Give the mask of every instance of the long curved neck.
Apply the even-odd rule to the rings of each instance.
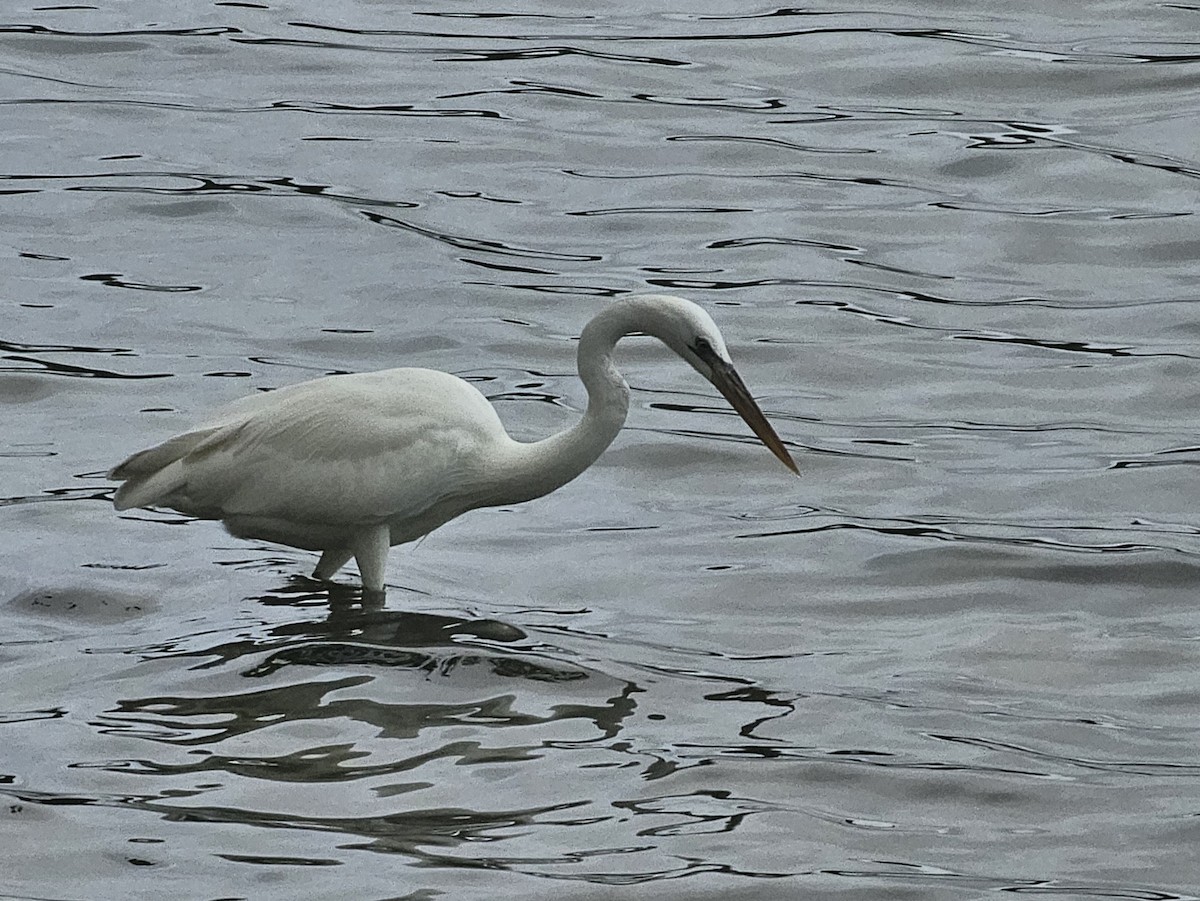
[[[504,496],[500,503],[517,503],[544,495],[573,480],[592,464],[617,436],[626,419],[629,403],[629,386],[613,364],[612,355],[616,343],[623,337],[637,330],[637,304],[618,302],[611,305],[589,322],[581,334],[577,357],[578,373],[588,393],[587,409],[582,418],[573,426],[546,439],[531,443],[514,443],[507,467]]]

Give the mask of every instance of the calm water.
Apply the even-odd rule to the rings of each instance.
[[[0,895],[57,899],[910,898],[993,898],[999,890],[1066,899],[1200,897],[1200,580],[1197,313],[1200,15],[1192,4],[889,4],[888,12],[692,4],[657,13],[632,4],[525,4],[468,12],[367,2],[7,5],[0,28],[0,621]],[[228,538],[216,525],[147,511],[114,515],[103,470],[225,400],[321,374],[418,363],[475,379],[519,438],[542,436],[571,422],[586,399],[573,373],[574,336],[610,298],[647,289],[682,294],[708,307],[804,473],[791,479],[695,374],[657,347],[630,340],[621,357],[635,391],[630,427],[595,468],[560,493],[520,508],[476,512],[392,556],[387,607],[372,610],[306,581],[310,554]]]

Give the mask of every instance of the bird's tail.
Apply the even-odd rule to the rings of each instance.
[[[108,479],[123,482],[113,497],[114,507],[119,510],[148,506],[162,500],[183,486],[186,480],[183,458],[220,430],[219,427],[191,432],[177,436],[161,444],[135,454],[111,469],[107,475]]]

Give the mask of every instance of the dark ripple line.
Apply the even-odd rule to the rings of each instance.
[[[1032,531],[1053,532],[1069,531],[1076,532],[1119,533],[1137,532],[1152,535],[1200,536],[1200,528],[1193,525],[1177,524],[1167,524],[1137,519],[1118,527],[1066,521],[1045,523],[1015,522],[986,519],[970,519],[941,515],[925,515],[899,521],[926,526],[966,526],[984,528],[1019,528]],[[796,505],[795,511],[783,516],[756,515],[745,513],[733,517],[741,521],[787,520],[817,516],[826,517],[838,517],[847,522],[892,522],[897,520],[889,518],[854,517],[842,511],[832,508],[821,508],[805,505]]]
[[[1141,307],[1154,307],[1172,304],[1186,304],[1190,306],[1196,302],[1190,298],[1141,299],[1135,298],[1118,302],[1099,301],[1090,303],[1070,302],[1056,302],[1046,298],[1031,296],[990,300],[963,300],[924,291],[900,290],[893,286],[862,282],[780,278],[772,280],[727,281],[719,284],[733,288],[756,287],[762,284],[794,285],[838,289],[851,289],[889,297],[948,306],[958,306],[988,308],[993,307],[1025,306],[1074,311],[1083,310],[1126,310]],[[919,328],[934,328],[911,323],[908,319],[897,317],[897,324],[909,324]],[[882,316],[887,315],[867,310],[871,315]],[[714,242],[708,247],[714,247],[722,242]],[[776,339],[762,339],[769,342]],[[847,258],[848,263],[856,262]],[[802,305],[806,301],[796,301]]]
[[[22,71],[18,69],[5,66],[0,68],[0,73],[17,77],[49,82],[75,88],[83,88],[100,89],[108,86],[103,85],[72,81],[68,79],[54,77],[42,74]]]
[[[658,56],[610,53],[588,50],[568,44],[519,49],[487,50],[471,48],[425,48],[397,47],[281,37],[234,37],[230,39],[233,43],[250,45],[300,47],[309,49],[346,50],[436,57],[438,62],[503,62],[575,57],[678,68],[694,66],[690,62]],[[422,36],[417,32],[404,36]],[[522,40],[514,36],[508,40]]]
[[[1110,208],[1075,208],[1069,207],[1038,209],[1019,209],[1015,207],[991,203],[956,201],[939,201],[930,205],[935,208],[973,213],[999,214],[1005,216],[1039,218],[1061,218],[1089,222],[1126,221],[1190,217],[1196,213],[1186,210],[1150,212],[1130,210],[1120,212]]]
[[[363,105],[328,102],[302,101],[274,101],[266,108],[274,109],[297,110],[321,114],[332,113],[373,114],[440,117],[473,117],[499,119],[510,118],[495,110],[463,109],[437,109],[426,107],[422,108],[412,104],[385,104]]]
[[[1068,764],[1079,768],[1132,775],[1159,776],[1183,776],[1192,777],[1200,775],[1200,765],[1177,763],[1159,763],[1140,761],[1107,761],[1056,754],[1012,743],[970,736],[941,733],[922,733],[928,737],[937,740],[1003,752],[1009,752],[1052,762]]]
[[[949,281],[957,280],[955,276],[912,269],[895,265],[889,265],[865,259],[846,258],[842,260],[848,264],[879,271],[919,278]],[[934,302],[949,302],[944,299],[939,299]],[[920,299],[926,299],[923,295]]]
[[[498,119],[510,118],[495,110],[479,109],[440,109],[409,104],[353,104],[329,102],[290,100],[274,101],[262,106],[236,107],[206,106],[174,102],[110,98],[82,99],[56,98],[19,98],[0,100],[0,106],[17,105],[59,105],[131,107],[206,113],[245,114],[278,111],[296,111],[322,115],[383,115],[403,117],[468,117]]]
[[[1118,162],[1146,167],[1192,178],[1200,177],[1200,167],[1195,162],[1164,155],[1094,144],[1067,137],[1063,128],[1059,126],[1013,120],[983,120],[969,119],[960,111],[929,108],[864,107],[838,107],[818,104],[813,113],[800,117],[771,120],[771,124],[804,124],[841,119],[864,121],[885,121],[916,118],[976,125],[998,126],[1009,131],[991,135],[966,135],[971,142],[968,146],[994,150],[1021,149],[1045,145],[1107,157]],[[934,204],[953,209],[958,207],[947,204]],[[1134,218],[1135,214],[1110,218]],[[964,203],[961,208],[974,209]],[[1181,215],[1173,213],[1160,215]],[[1055,213],[1069,211],[1049,211]]]
[[[999,126],[1012,130],[998,135],[972,135],[973,144],[968,146],[992,149],[1017,149],[1041,145],[1047,145],[1107,157],[1115,161],[1163,171],[1191,178],[1200,178],[1200,167],[1194,162],[1173,157],[1163,154],[1109,147],[1066,137],[1061,127],[1010,120],[982,120],[986,124]]]
[[[359,44],[298,38],[267,37],[232,38],[233,42],[246,45],[272,47],[292,47],[310,49],[362,51],[368,52],[398,54],[427,55],[435,52],[424,48],[420,49]]]
[[[192,285],[174,285],[154,284],[137,282],[124,279],[122,273],[95,273],[87,275],[79,276],[79,280],[99,282],[109,287],[165,293],[185,293],[203,290],[202,286]]]
[[[666,141],[674,142],[747,143],[809,153],[834,154],[874,154],[880,152],[873,148],[842,148],[805,145],[777,138],[715,134],[703,135],[681,135],[667,136]]]
[[[710,249],[718,249],[735,248],[765,245],[802,246],[849,253],[865,253],[865,248],[850,245],[838,244],[812,239],[807,239],[772,236],[754,236],[744,238],[724,239],[711,242],[705,246]]]
[[[350,205],[399,209],[418,209],[421,204],[410,201],[387,200],[332,191],[329,185],[302,182],[292,177],[280,176],[257,178],[242,176],[169,171],[116,171],[112,172],[65,174],[0,174],[0,181],[65,181],[153,179],[177,179],[195,181],[196,185],[179,188],[142,185],[70,185],[62,189],[68,191],[202,197],[212,195],[235,194],[249,194],[285,196],[296,195],[318,196]]]
[[[468,257],[460,257],[459,260],[465,264],[477,266],[494,271],[507,272],[514,272],[532,275],[552,276],[559,275],[556,271],[514,264],[504,264],[494,261],[479,260]]]
[[[11,710],[0,713],[0,724],[9,725],[39,721],[60,719],[67,716],[67,711],[60,707],[53,707],[31,710]]]
[[[646,206],[640,207],[606,208],[576,211],[566,211],[564,215],[576,217],[590,217],[612,215],[676,214],[706,214],[745,213],[756,212],[751,208],[716,207],[698,206],[664,206],[658,207]]]
[[[98,500],[111,501],[113,492],[112,488],[63,488],[45,490],[39,495],[14,496],[0,499],[0,507],[61,501],[92,500]]]
[[[32,344],[9,341],[0,339],[0,351],[15,353],[60,352],[113,354],[127,354],[131,352],[131,348],[75,345]]]
[[[52,35],[58,37],[83,37],[87,38],[106,37],[155,36],[161,35],[189,37],[193,36],[208,37],[242,33],[241,29],[230,26],[219,26],[199,28],[151,28],[109,31],[83,31],[58,29],[36,24],[0,24],[0,33]]]
[[[765,112],[787,108],[788,104],[782,98],[774,97],[738,101],[730,98],[714,97],[674,97],[643,93],[630,94],[631,99],[660,105],[717,108]]]
[[[568,262],[593,262],[603,260],[602,256],[593,254],[575,254],[521,247],[493,240],[467,237],[446,232],[442,232],[382,214],[363,210],[362,215],[373,223],[410,232],[427,237],[457,248],[471,251],[497,254],[506,256],[523,257]]]
[[[464,50],[444,51],[458,55],[441,58],[445,62],[498,61],[516,61],[573,57],[589,58],[610,61],[636,63],[676,68],[691,67],[696,64],[687,61],[654,56],[608,53],[587,50],[569,45],[547,46],[517,50]]]
[[[701,171],[680,171],[641,173],[605,173],[575,169],[561,169],[563,174],[574,177],[594,179],[623,180],[636,180],[682,178],[699,178],[727,180],[781,180],[808,181],[839,184],[864,185],[872,187],[890,187],[939,194],[942,192],[920,185],[876,176],[844,176],[802,171],[781,171],[757,173],[740,173]]]
[[[436,56],[439,62],[501,62],[576,57],[678,68],[695,65],[687,61],[655,56],[611,53],[588,50],[570,45],[552,45],[521,49],[487,50],[468,48],[443,49],[395,47],[280,37],[233,37],[230,41],[240,44],[346,50],[412,55]],[[510,40],[522,40],[519,36]]]
[[[742,869],[729,864],[708,863],[697,860],[692,860],[673,870],[648,871],[633,873],[575,873],[524,871],[526,874],[548,879],[568,881],[580,881],[593,884],[618,886],[635,885],[686,878],[706,873],[711,873],[757,879],[776,879],[794,877],[797,873],[782,871],[759,871]]]
[[[586,14],[580,15],[568,15],[544,13],[516,12],[450,12],[428,11],[412,11],[412,15],[438,18],[461,19],[481,19],[485,20],[500,19],[543,19],[569,21],[581,21],[590,22],[596,20],[596,16]]]
[[[1161,454],[1194,453],[1200,450],[1200,445],[1188,445],[1181,447],[1168,449],[1158,452]]]
[[[610,97],[581,90],[520,80],[513,80],[508,83],[515,86],[510,88],[474,90],[441,95],[437,99],[457,99],[479,96],[533,93],[551,93],[583,99],[595,100],[612,103],[645,102],[661,105],[721,108],[753,112],[775,111],[787,107],[786,102],[779,98],[765,98],[754,100],[739,100],[717,97],[672,97],[641,93],[618,97]]]
[[[628,289],[620,289],[603,286],[581,285],[534,284],[522,282],[505,283],[497,281],[493,282],[485,281],[464,281],[463,285],[502,289],[508,289],[526,294],[530,292],[554,295],[582,296],[606,298],[614,298],[631,293]]]
[[[971,887],[985,891],[997,891],[1014,894],[1031,894],[1071,897],[1084,896],[1115,899],[1122,901],[1200,901],[1200,896],[1167,892],[1160,889],[1108,882],[1104,883],[1083,883],[1041,878],[1017,879],[973,875],[940,867],[933,869],[925,865],[894,860],[871,861],[884,866],[904,868],[900,871],[829,869],[817,871],[823,874],[853,878],[879,880],[927,881],[944,888],[948,882],[959,888]]]
[[[48,361],[16,354],[0,355],[0,360],[8,360],[21,363],[33,364],[29,366],[0,366],[0,371],[25,373],[36,372],[70,377],[124,380],[155,379],[173,377],[174,373],[124,373],[96,368],[76,366],[68,364]]]
[[[1045,46],[1030,42],[1020,42],[999,39],[991,35],[970,33],[944,29],[916,29],[908,30],[884,31],[893,35],[935,39],[1000,50],[1036,54],[1043,59],[1048,54],[1058,57],[1050,62],[1071,64],[1086,63],[1168,64],[1191,63],[1200,61],[1200,54],[1162,54],[1106,53],[1096,52],[1084,53],[1067,50],[1047,50]],[[871,32],[877,29],[864,29]]]
[[[1050,772],[1008,766],[959,763],[932,760],[905,760],[890,751],[876,751],[860,748],[781,747],[776,745],[751,744],[735,745],[710,745],[694,743],[679,743],[673,747],[681,749],[679,757],[687,759],[729,758],[743,760],[797,760],[825,764],[835,762],[882,768],[921,771],[946,772],[962,772],[985,775],[1018,776],[1057,782],[1069,781],[1064,777]]]
[[[1119,162],[1181,175],[1193,179],[1200,178],[1200,168],[1195,163],[1179,160],[1165,155],[1092,145],[1076,141],[1071,141],[1056,137],[1050,142],[1094,154],[1101,154]]]
[[[1008,150],[1044,146],[1079,151],[1092,155],[1103,156],[1119,162],[1160,170],[1193,178],[1200,178],[1200,167],[1195,162],[1165,155],[1094,144],[1068,137],[1066,129],[1058,125],[1011,120],[970,120],[962,118],[962,113],[950,111],[940,112],[932,111],[924,118],[943,119],[954,119],[965,124],[996,126],[1008,130],[995,134],[967,134],[971,142],[966,146],[994,150]]]
[[[814,27],[755,32],[679,33],[653,34],[587,34],[589,42],[618,42],[686,44],[690,42],[739,42],[833,35],[875,35],[959,43],[991,49],[1036,54],[1041,60],[1051,53],[1056,63],[1183,64],[1200,61],[1200,54],[1156,54],[1113,52],[1080,52],[1068,49],[1047,50],[1045,46],[1030,42],[1019,42],[984,33],[980,34],[945,28],[890,28],[875,26],[851,27],[814,26]],[[349,35],[463,39],[462,33],[395,29],[358,29],[293,20],[289,26]],[[467,36],[474,40],[579,40],[579,33],[556,35],[535,34],[531,35],[474,33]],[[721,21],[776,17],[775,14],[749,16],[697,17],[698,21]],[[807,16],[809,11],[793,10],[787,12]]]
[[[1198,556],[1197,552],[1164,545],[1123,542],[1090,545],[1080,544],[1038,536],[1005,537],[996,535],[969,535],[914,520],[901,520],[908,525],[884,525],[847,521],[784,529],[736,534],[736,539],[755,539],[805,535],[845,530],[868,532],[888,537],[927,538],[939,541],[972,544],[1025,547],[1085,554],[1103,554],[1149,552],[1168,552],[1189,556]],[[1102,531],[1104,527],[1097,527],[1095,531]]]
[[[1116,52],[1081,52],[1063,49],[1054,50],[1038,44],[1001,39],[989,34],[975,34],[954,29],[934,28],[904,29],[877,27],[825,27],[744,33],[654,34],[589,34],[586,39],[593,42],[679,43],[716,41],[739,42],[830,35],[857,35],[862,34],[944,41],[998,50],[1033,53],[1044,59],[1049,53],[1057,63],[1189,64],[1200,61],[1200,54],[1179,53],[1159,54]],[[188,28],[149,28],[108,31],[84,31],[56,29],[36,24],[0,24],[0,33],[49,35],[60,37],[222,37],[236,43],[260,45],[295,45],[337,49],[369,50],[379,52],[405,52],[395,48],[276,37],[248,37],[242,29],[231,26]],[[464,34],[410,29],[359,29],[299,21],[287,22],[289,27],[360,36],[378,36],[463,39]],[[579,35],[481,34],[467,35],[474,40],[542,41],[579,39]],[[691,65],[670,60],[672,65]]]
[[[492,30],[466,35],[460,32],[447,32],[407,29],[360,29],[306,21],[289,21],[288,25],[295,28],[358,36],[387,37],[442,38],[460,40],[467,36],[474,40],[497,41],[517,41],[521,40],[562,41],[579,40],[580,33],[538,34],[498,33]],[[447,18],[476,18],[486,20],[501,18],[525,18],[519,14],[486,14],[414,13]],[[589,32],[587,40],[596,42],[654,40],[629,36],[599,35]]]
[[[1155,468],[1171,466],[1200,466],[1200,460],[1121,460],[1113,463],[1108,468],[1113,470],[1126,469],[1132,469]]]
[[[516,87],[501,89],[486,89],[458,92],[449,94],[439,95],[437,99],[459,99],[469,97],[491,95],[501,95],[536,94],[543,93],[552,95],[594,100],[608,100],[604,95],[575,88],[570,88],[558,85],[521,80],[509,80],[509,84]]]
[[[818,691],[802,696],[864,702],[881,708],[910,710],[931,713],[947,713],[966,716],[970,718],[997,719],[1016,721],[1018,726],[1050,724],[1074,726],[1079,725],[1098,726],[1108,733],[1112,730],[1127,731],[1154,727],[1140,727],[1131,723],[1119,724],[1110,717],[1094,717],[1075,715],[1054,715],[1046,711],[1018,712],[1000,707],[985,708],[966,702],[959,705],[903,699],[907,693],[888,691],[869,693],[844,691],[838,692]],[[758,736],[746,736],[757,738],[761,741],[782,741]],[[1014,728],[1006,724],[1005,728]]]
[[[234,864],[257,864],[267,866],[341,866],[345,861],[335,858],[283,857],[279,854],[231,854],[227,852],[218,852],[215,856]],[[231,5],[226,2],[225,6]],[[218,6],[223,5],[218,2]]]
[[[1136,353],[1129,346],[1105,346],[1082,341],[1073,341],[1040,339],[1007,335],[963,334],[948,334],[951,339],[1021,345],[1053,350],[1101,355],[1115,357],[1170,357],[1193,358],[1190,354],[1170,352]]]

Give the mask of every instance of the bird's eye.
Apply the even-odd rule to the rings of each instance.
[[[720,358],[720,354],[711,340],[703,336],[697,336],[692,345],[693,352],[702,360],[706,362],[711,362]]]

